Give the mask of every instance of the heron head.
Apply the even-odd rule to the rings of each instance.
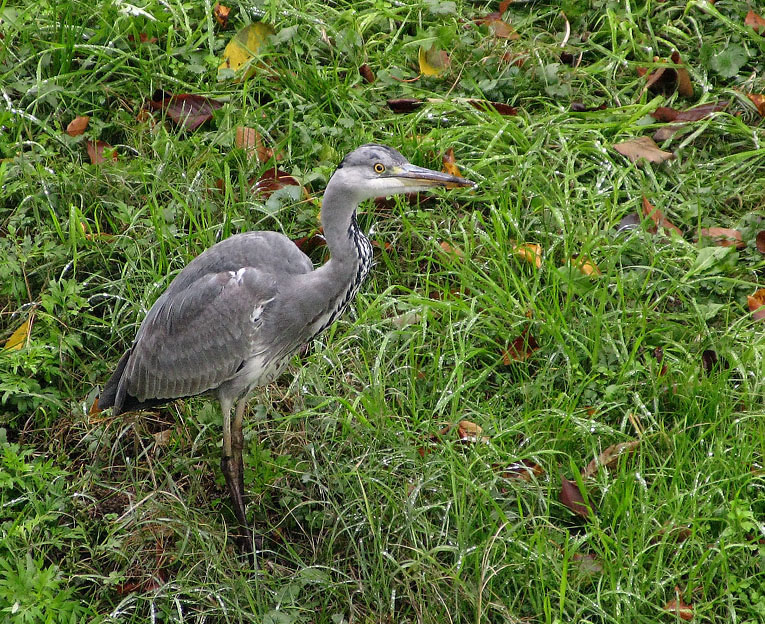
[[[436,187],[451,188],[476,186],[474,182],[442,172],[412,165],[395,149],[379,144],[365,144],[349,153],[340,164],[333,177],[344,186],[347,192],[351,193],[359,200],[427,190]]]

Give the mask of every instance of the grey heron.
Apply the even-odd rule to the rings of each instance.
[[[366,144],[347,154],[330,179],[323,195],[321,221],[331,259],[318,268],[288,237],[273,231],[253,231],[235,235],[210,247],[190,262],[175,278],[150,309],[141,324],[131,347],[124,353],[99,397],[99,409],[112,408],[113,414],[147,408],[179,398],[212,393],[220,402],[223,420],[223,447],[221,465],[237,520],[245,531],[245,548],[255,554],[246,519],[242,455],[243,445],[242,425],[246,402],[255,389],[276,379],[295,352],[334,322],[356,295],[372,265],[372,246],[357,224],[356,209],[362,200],[435,188],[473,187],[474,183],[463,178],[412,165],[397,151],[384,145]]]

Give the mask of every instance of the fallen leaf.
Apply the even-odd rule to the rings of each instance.
[[[276,191],[287,186],[302,186],[295,177],[275,168],[268,168],[257,181],[250,180],[250,184],[254,194],[259,194],[266,198]],[[309,195],[304,187],[303,192],[306,197]]]
[[[486,443],[490,442],[488,436],[482,436],[482,429],[479,425],[467,420],[462,420],[458,423],[457,432],[460,440],[464,442],[470,442],[475,443],[477,442]]]
[[[750,312],[751,311],[753,320],[758,321],[765,320],[765,289],[759,289],[754,294],[747,297],[747,301]]]
[[[740,250],[746,247],[746,243],[743,241],[741,232],[735,229],[721,228],[715,227],[709,228],[701,228],[699,237],[712,239],[713,243],[717,246],[728,247],[734,246]]]
[[[532,354],[540,347],[535,338],[529,333],[529,329],[527,328],[522,331],[520,335],[514,339],[502,353],[502,361],[505,366],[509,366],[514,362],[523,362],[529,359]]]
[[[152,44],[156,43],[158,41],[157,37],[149,37],[146,33],[142,32],[138,34],[140,43],[145,44],[147,43]],[[131,34],[127,36],[129,41],[134,42],[135,40],[135,36]]]
[[[765,117],[765,94],[757,94],[751,93],[746,95],[753,103],[761,116]]]
[[[523,243],[513,247],[513,254],[533,265],[538,269],[542,267],[542,249],[539,244],[527,243]]]
[[[603,103],[598,106],[587,106],[581,102],[575,101],[570,104],[570,110],[573,112],[593,112],[607,109],[607,104]]]
[[[273,150],[263,145],[262,137],[256,129],[240,126],[236,128],[235,145],[240,148],[244,149],[249,157],[255,156],[259,162],[266,162],[274,156]]]
[[[224,50],[222,63],[218,66],[219,76],[221,70],[230,70],[237,72],[250,63],[267,40],[275,32],[272,26],[263,22],[255,22],[244,27],[231,39]],[[238,79],[243,80],[253,75],[256,70],[256,67],[248,66],[243,74]]]
[[[603,572],[603,566],[593,553],[574,553],[572,560],[578,572],[587,576],[592,576]]]
[[[611,445],[604,450],[585,467],[582,471],[582,478],[588,478],[593,476],[597,473],[600,466],[607,469],[615,467],[621,455],[630,453],[637,449],[640,443],[639,439],[632,441],[620,443]]]
[[[617,233],[621,233],[639,228],[642,220],[640,216],[636,213],[630,213],[622,218],[619,223],[617,227]]]
[[[670,94],[676,91],[681,95],[688,98],[692,97],[694,93],[689,73],[686,68],[682,66],[682,61],[679,53],[676,51],[671,54],[671,61],[677,67],[659,67],[649,74],[645,68],[638,68],[638,73],[641,77],[647,75],[645,88],[657,93]],[[669,62],[656,57],[653,58],[654,63]]]
[[[475,109],[486,112],[496,112],[504,116],[513,116],[518,114],[518,109],[505,103],[484,100],[468,99],[467,103]]]
[[[192,94],[171,95],[159,90],[152,95],[149,105],[152,110],[163,110],[176,124],[193,131],[212,118],[213,112],[223,106],[222,102],[198,95]]]
[[[307,255],[310,255],[315,249],[326,246],[326,240],[321,231],[311,235],[293,240],[293,241],[301,251]]]
[[[509,465],[501,469],[500,476],[509,479],[520,479],[529,482],[536,478],[541,477],[545,472],[543,467],[529,459],[523,459]]]
[[[714,113],[724,110],[729,104],[728,100],[704,104],[682,111],[678,111],[669,107],[659,107],[650,114],[659,121],[666,122],[687,122],[698,121],[709,116]]]
[[[21,350],[25,345],[31,332],[33,321],[33,315],[30,315],[25,322],[20,325],[10,336],[5,343],[4,350]]]
[[[586,255],[573,255],[570,261],[571,265],[578,269],[582,273],[587,276],[600,276],[602,273],[597,265]]]
[[[444,51],[439,49],[434,45],[427,49],[420,47],[418,57],[420,73],[426,76],[439,76],[447,70],[450,64],[450,60],[448,54]]]
[[[759,252],[765,254],[765,230],[761,230],[763,231],[758,232],[756,236],[755,242],[756,248]]]
[[[98,415],[101,411],[98,405],[98,397],[96,397],[91,405],[91,406],[88,412],[88,416],[90,417],[94,417]]]
[[[709,375],[716,371],[726,370],[730,367],[727,361],[724,357],[718,355],[713,349],[707,349],[702,352],[701,360],[702,362],[702,367],[706,374]]]
[[[765,18],[764,18],[757,14],[752,10],[750,10],[745,17],[744,22],[745,26],[751,26],[755,32],[760,33],[762,32],[765,36]]]
[[[664,610],[674,614],[682,620],[689,621],[693,619],[693,609],[691,605],[684,603],[679,588],[676,586],[675,591],[676,598],[668,601],[664,607]]]
[[[170,441],[172,439],[173,429],[167,429],[154,433],[153,436],[154,440],[157,447],[166,446]]]
[[[682,123],[678,124],[672,124],[661,127],[656,130],[652,136],[652,138],[655,142],[660,143],[672,138],[677,133],[685,128],[687,124]]]
[[[652,163],[661,163],[675,157],[674,153],[661,150],[655,142],[649,137],[645,136],[618,143],[613,145],[614,149],[626,157],[634,163],[643,158]]]
[[[454,153],[454,149],[450,147],[444,154],[442,158],[443,164],[442,171],[458,177],[463,177],[456,163],[456,159]]]
[[[375,75],[374,73],[368,64],[364,63],[359,68],[359,72],[366,82],[372,84],[375,80]]]
[[[76,116],[67,126],[66,131],[69,136],[74,137],[78,136],[83,134],[87,128],[89,124],[89,116]]]
[[[589,518],[591,514],[575,481],[571,481],[565,478],[561,474],[561,490],[559,494],[559,501],[573,512],[585,518]]]
[[[691,529],[687,526],[682,526],[678,527],[671,524],[665,524],[657,533],[655,537],[651,538],[650,543],[655,544],[661,542],[664,537],[672,538],[677,543],[681,543],[688,539],[692,534]]]
[[[401,114],[413,112],[419,108],[424,104],[424,100],[416,98],[399,98],[397,99],[390,99],[386,102],[388,106],[394,113]]]
[[[464,252],[456,246],[453,246],[447,242],[443,241],[439,244],[444,252],[451,255],[455,256],[461,259],[464,257]]]
[[[493,36],[499,38],[513,40],[519,40],[520,36],[513,27],[502,19],[503,11],[498,11],[490,13],[483,17],[476,18],[474,23],[487,26]]]
[[[213,9],[213,13],[216,20],[223,29],[227,28],[229,17],[230,11],[231,9],[227,6],[216,3]]]
[[[657,227],[661,227],[666,230],[674,232],[682,237],[682,231],[668,220],[661,211],[650,203],[644,195],[642,201],[643,212],[644,216],[649,217],[652,219]]]
[[[118,156],[115,150],[112,152],[110,158],[104,155],[105,150],[113,150],[114,148],[109,144],[101,140],[95,141],[86,141],[86,149],[92,164],[99,164],[118,161]]]

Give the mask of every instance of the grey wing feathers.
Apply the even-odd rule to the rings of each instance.
[[[238,270],[204,274],[181,290],[169,288],[157,301],[143,321],[124,367],[117,392],[117,404],[127,394],[143,402],[153,399],[169,399],[199,394],[217,387],[232,376],[257,347],[260,317],[278,291],[274,276],[252,267],[245,267]]]

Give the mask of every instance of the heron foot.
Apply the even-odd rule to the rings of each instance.
[[[221,460],[221,469],[225,478],[233,508],[239,525],[236,539],[240,550],[243,554],[252,556],[253,566],[256,560],[256,549],[262,548],[262,539],[258,535],[254,541],[246,517],[243,472],[243,464],[241,455],[235,458],[228,457],[224,455]]]

